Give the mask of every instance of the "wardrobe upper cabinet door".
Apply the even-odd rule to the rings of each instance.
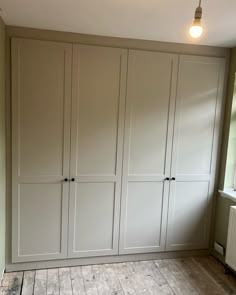
[[[168,228],[167,249],[172,250],[187,249],[208,248],[209,236],[209,228],[211,217],[211,201],[214,190],[214,183],[219,132],[219,124],[222,100],[222,94],[224,78],[225,64],[224,59],[218,58],[187,56],[181,56],[180,58],[175,122],[174,133],[173,152],[171,174],[177,180],[171,182],[171,187],[169,205]]]
[[[71,87],[71,74],[72,46],[67,44],[23,39],[12,39],[12,189],[13,199],[12,258],[13,262],[17,262],[63,258],[67,257],[68,194],[69,190],[68,183],[64,183],[63,179],[69,176],[70,123]]]
[[[70,197],[70,222],[69,257],[76,257],[118,254],[118,237],[120,202],[121,174],[125,94],[127,63],[127,50],[94,46],[74,45],[73,50],[73,84],[71,146],[71,165],[70,172],[75,181],[71,182]]]
[[[120,235],[120,244],[119,253],[125,254],[130,253],[138,253],[163,251],[165,246],[165,238],[169,182],[163,180],[170,175],[170,167],[174,112],[178,57],[176,55],[153,52],[130,50],[129,52],[126,109],[124,154],[123,169],[122,200]]]

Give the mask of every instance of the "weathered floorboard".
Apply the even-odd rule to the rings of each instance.
[[[34,295],[46,295],[47,279],[47,271],[46,269],[44,270],[37,270],[35,276]]]
[[[82,274],[81,267],[71,267],[71,271],[72,289],[73,295],[86,295],[85,288],[84,279]]]
[[[70,268],[59,268],[59,281],[60,295],[72,295],[72,288],[70,272]]]
[[[103,271],[106,277],[107,281],[108,284],[111,291],[111,295],[123,295],[124,293],[121,285],[116,273],[115,272],[113,267],[112,264],[104,264],[106,265],[102,265]]]
[[[194,295],[198,295],[198,293],[187,279],[185,275],[182,272],[175,264],[173,259],[167,259],[165,260],[156,260],[155,262],[158,268],[166,280],[173,291],[176,295],[190,295],[188,294]]]
[[[92,270],[92,266],[82,266],[82,272],[84,280],[85,285],[85,289],[86,295],[98,295],[98,291],[97,289],[95,277]]]
[[[117,264],[113,264],[114,269],[121,284],[124,294],[128,295],[135,294],[135,289],[132,280],[128,274],[127,273],[127,264],[125,263],[115,263]]]
[[[0,295],[223,295],[236,294],[236,277],[232,275],[224,275],[224,266],[212,257],[203,256],[205,257],[185,258],[167,259],[152,261],[129,262],[124,263],[82,266],[67,268],[44,269],[35,271],[15,272],[5,274],[0,289]]]
[[[139,295],[150,295],[150,294],[146,285],[145,284],[141,274],[140,273],[135,267],[134,263],[127,263],[127,275],[129,275],[135,289],[135,293]]]
[[[48,269],[47,280],[47,295],[59,295],[59,269]]]
[[[225,275],[224,272],[224,266],[215,259],[213,257],[205,256],[201,256],[203,257],[199,257],[193,258],[201,267],[203,270],[209,274],[211,278],[223,288],[227,295],[228,294],[236,294],[236,280],[234,276],[230,275]]]
[[[175,259],[174,261],[177,267],[183,271],[186,276],[188,281],[192,284],[199,294],[206,295],[226,295],[225,291],[204,271],[202,271],[202,270],[199,266],[193,259],[189,258],[186,258],[182,259]]]
[[[23,280],[22,293],[20,294],[25,295],[32,295],[34,291],[35,275],[35,271],[25,271],[24,274]]]
[[[163,276],[160,272],[155,264],[151,261],[143,261],[141,262],[137,262],[133,263],[134,266],[137,271],[141,276],[148,290],[151,295],[157,294],[164,295],[172,295],[174,294],[172,290]]]
[[[100,295],[110,295],[111,293],[110,287],[109,286],[107,282],[107,280],[103,271],[103,269],[102,265],[94,265],[93,264],[92,269],[96,284],[98,293]]]
[[[2,282],[2,286],[0,290],[0,292],[4,295],[20,295],[21,291],[22,282],[23,278],[23,272],[11,272],[13,273],[9,273],[5,274]]]

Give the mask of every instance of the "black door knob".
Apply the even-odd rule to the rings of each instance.
[[[71,178],[71,181],[75,181],[75,178]]]
[[[163,180],[168,181],[171,179],[168,177],[167,177]]]
[[[64,181],[67,182],[68,182],[68,178],[65,178]]]
[[[174,181],[175,179],[175,177],[173,177],[170,179]]]

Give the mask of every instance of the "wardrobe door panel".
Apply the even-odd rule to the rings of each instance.
[[[187,245],[191,246],[195,248],[196,247],[208,239],[207,234],[206,228],[206,224],[208,217],[204,212],[208,211],[206,197],[208,196],[209,188],[209,183],[204,181],[203,182],[199,181],[200,182],[178,182],[172,184],[174,188],[171,191],[172,194],[171,199],[171,212],[172,216],[169,222],[169,227],[172,226],[175,230],[172,231],[171,241],[173,248],[176,244],[176,246],[183,246]]]
[[[71,79],[72,46],[67,44],[23,39],[12,39],[12,198],[13,212],[12,217],[13,221],[12,232],[12,262],[36,261],[40,260],[64,258],[67,256],[67,237],[69,184],[63,182],[64,178],[69,176],[70,121]]]
[[[128,248],[136,247],[143,248],[150,247],[156,248],[157,243],[160,244],[161,234],[161,223],[163,200],[162,198],[158,198],[158,196],[162,196],[163,192],[163,183],[159,182],[140,182],[130,182],[128,186],[127,200],[126,217],[126,237],[125,246]]]
[[[22,45],[19,49],[18,69],[19,105],[20,124],[19,129],[20,136],[19,147],[19,172],[21,176],[25,176],[62,175],[63,165],[63,138],[64,96],[64,75],[65,75],[63,58],[64,52],[61,50],[55,50],[51,44],[39,43],[43,45],[36,48],[35,42],[26,41],[22,41]]]
[[[118,254],[118,239],[121,183],[121,174],[125,94],[127,63],[127,50],[94,46],[76,45],[73,48],[73,84],[71,144],[71,161],[70,174],[75,181],[71,182],[70,195],[70,222],[69,257],[80,257]]]
[[[178,57],[176,55],[153,52],[130,50],[129,52],[126,109],[124,153],[123,168],[122,198],[119,253],[123,254],[130,253],[139,253],[163,251],[165,246],[165,237],[169,182],[164,180],[170,173],[171,149],[171,141],[173,129],[173,124]]]
[[[176,110],[171,174],[176,180],[171,182],[171,186],[169,206],[167,246],[167,250],[176,250],[208,248],[212,198],[214,193],[214,184],[216,169],[217,151],[220,128],[220,118],[224,77],[224,59],[216,58],[189,56],[180,56]]]
[[[171,58],[161,60],[156,59],[156,53],[131,52],[129,56],[129,69],[131,72],[129,76],[128,91],[128,100],[132,98],[130,109],[130,116],[129,157],[129,163],[128,170],[129,174],[142,175],[146,174],[165,175],[165,160],[166,144],[165,140],[160,140],[160,138],[166,138],[168,126],[168,119],[170,88],[170,81],[172,73],[172,62]]]
[[[111,52],[106,59],[106,55],[109,50],[105,49],[89,47],[81,47],[79,51],[79,59],[78,108],[78,119],[77,158],[77,175],[116,175],[116,155],[119,100],[120,66],[120,54]]]
[[[115,188],[114,183],[78,183],[76,186],[76,197],[75,220],[75,232],[80,233],[75,236],[75,251],[105,251],[112,250],[113,246],[113,227],[115,204]]]
[[[209,63],[206,59],[207,62],[183,60],[182,56],[180,65],[179,80],[178,90],[179,90],[180,101],[177,108],[178,114],[176,129],[178,139],[176,139],[176,162],[175,166],[176,174],[180,175],[183,174],[193,175],[202,174],[210,174],[211,166],[212,147],[214,132],[215,115],[217,103],[219,72],[220,66],[218,62]]]
[[[19,247],[19,256],[30,255],[36,255],[40,253],[60,253],[61,233],[61,214],[62,192],[62,184],[58,183],[54,184],[50,183],[39,184],[26,184],[22,183],[19,187],[19,201],[18,205],[19,215],[19,230],[20,234]]]

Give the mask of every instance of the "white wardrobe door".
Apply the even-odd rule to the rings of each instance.
[[[211,201],[214,191],[214,185],[217,151],[219,132],[219,124],[222,100],[222,93],[224,78],[224,59],[192,56],[181,56],[179,66],[176,111],[174,133],[173,152],[171,174],[176,180],[171,181],[168,220],[167,250],[195,249],[208,247],[209,239],[209,229],[211,217]]]
[[[70,194],[69,257],[77,257],[118,254],[118,239],[121,181],[121,172],[124,118],[126,76],[127,66],[127,50],[90,46],[74,45],[73,50],[73,82],[71,148],[71,161],[70,176],[76,181],[71,181]]]
[[[12,258],[13,262],[33,261],[63,258],[67,257],[68,198],[69,194],[69,184],[63,181],[65,177],[69,176],[70,121],[72,46],[67,44],[21,39],[12,39],[12,199],[13,210],[12,215],[13,220],[12,233]]]
[[[127,93],[126,104],[125,135],[123,170],[122,201],[120,231],[120,238],[119,253],[123,254],[130,253],[138,253],[162,251],[165,247],[165,239],[169,182],[163,180],[170,175],[171,148],[173,129],[173,124],[178,57],[176,55],[132,50],[129,51]]]

